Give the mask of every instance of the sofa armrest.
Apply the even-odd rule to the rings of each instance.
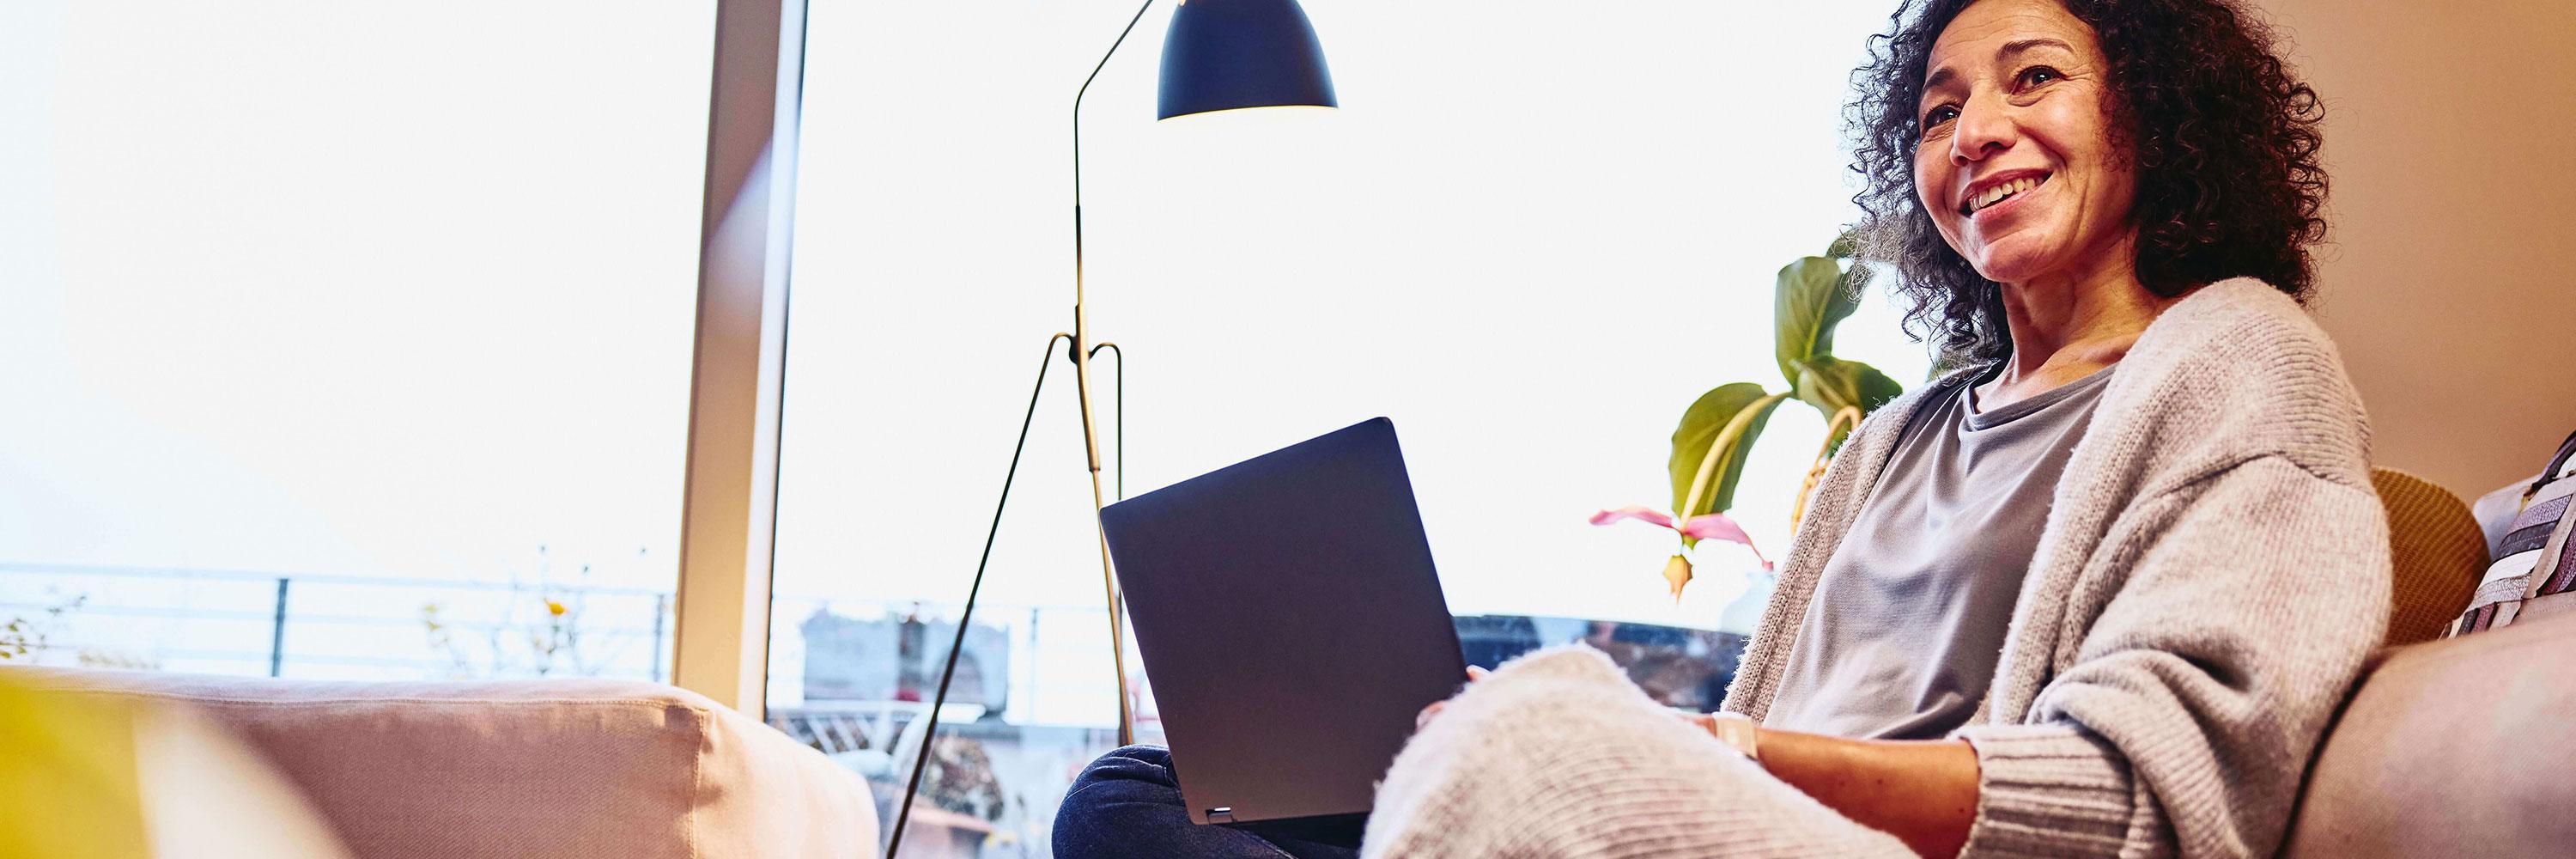
[[[650,683],[585,679],[471,682],[344,683],[52,669],[8,669],[25,682],[53,688],[185,704],[231,730],[304,793],[354,854],[365,859],[424,857],[862,857],[878,849],[874,809],[865,782],[820,754],[757,722],[686,690]]]
[[[2397,649],[2367,676],[2326,740],[2312,770],[2284,856],[2347,859],[2422,856],[2560,856],[2576,839],[2576,780],[2576,729],[2567,720],[2576,703],[2576,615],[2521,623],[2486,632]]]

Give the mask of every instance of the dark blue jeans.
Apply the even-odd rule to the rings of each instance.
[[[1057,859],[1127,859],[1134,856],[1161,859],[1348,859],[1358,856],[1357,826],[1338,822],[1321,826],[1262,823],[1234,825],[1193,824],[1180,792],[1168,749],[1142,745],[1119,748],[1095,760],[1076,778],[1059,810],[1051,838]]]

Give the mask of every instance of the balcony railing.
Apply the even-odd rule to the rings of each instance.
[[[669,590],[541,581],[489,581],[117,566],[0,563],[0,623],[17,622],[0,640],[11,660],[40,664],[169,669],[212,673],[362,679],[500,677],[564,674],[667,680],[673,596]]]
[[[575,675],[667,682],[675,604],[670,590],[542,580],[488,581],[202,569],[0,562],[0,622],[19,621],[14,631],[0,632],[0,664],[84,665],[242,675],[350,679],[449,679]],[[883,700],[927,696],[950,638],[957,606],[944,603],[780,595],[774,604],[773,702],[795,707],[814,701]],[[959,690],[958,699],[999,711],[1010,701],[1014,720],[1106,726],[1115,712],[1101,608],[986,603],[969,642],[970,669],[981,666],[986,690]],[[815,624],[853,634],[812,641],[805,634]],[[919,622],[911,642],[904,638],[907,620]]]

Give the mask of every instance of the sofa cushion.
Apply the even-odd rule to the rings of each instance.
[[[2285,853],[2289,857],[2561,856],[2576,839],[2576,814],[2576,733],[2566,720],[2576,704],[2576,615],[2517,624],[2488,632],[2397,649],[2366,678],[2321,748]]]
[[[822,755],[702,696],[658,684],[589,679],[471,682],[344,683],[52,669],[7,669],[22,681],[54,688],[186,703],[235,733],[298,787],[360,859],[420,857],[860,857],[878,848],[873,807],[863,782]]]

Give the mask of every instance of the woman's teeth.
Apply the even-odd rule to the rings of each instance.
[[[1972,200],[1968,208],[1971,213],[1990,207],[2012,196],[2039,186],[2046,180],[2046,175],[2013,180],[1987,189]]]

